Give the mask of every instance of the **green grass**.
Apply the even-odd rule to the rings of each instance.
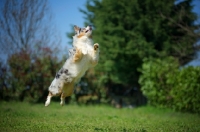
[[[20,132],[24,131],[31,132],[29,131],[37,132],[41,131],[42,132],[87,132],[100,131],[116,132],[120,131],[124,132],[128,131],[145,132],[192,132],[196,132],[200,131],[200,119],[199,115],[190,114],[186,113],[179,113],[164,109],[159,109],[151,107],[143,107],[132,109],[125,108],[121,109],[116,109],[111,107],[105,106],[83,106],[71,105],[59,106],[59,103],[52,103],[49,107],[45,107],[41,104],[32,105],[27,103],[19,103],[13,102],[9,103],[1,102],[0,105],[0,131],[5,132]]]

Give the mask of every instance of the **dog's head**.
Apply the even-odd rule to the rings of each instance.
[[[75,25],[74,28],[76,35],[74,36],[77,36],[79,38],[84,37],[82,36],[91,37],[92,33],[92,27],[90,25],[86,27],[82,28],[79,27]]]

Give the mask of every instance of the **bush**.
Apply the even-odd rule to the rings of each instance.
[[[26,51],[21,51],[14,54],[9,57],[8,62],[8,63],[10,67],[10,71],[11,77],[9,81],[10,85],[10,89],[12,89],[12,93],[9,93],[12,95],[12,99],[23,101],[25,100],[31,102],[37,102],[44,101],[48,93],[48,88],[56,73],[60,64],[61,63],[57,61],[57,58],[52,56],[51,54],[51,50],[47,48],[45,49],[48,49],[48,52],[41,51],[45,54],[44,55],[36,56],[31,55],[31,54]]]
[[[190,67],[179,69],[178,63],[174,58],[170,57],[163,60],[159,59],[155,59],[145,60],[143,66],[142,64],[142,69],[139,70],[143,73],[141,74],[139,81],[143,93],[148,99],[148,103],[154,106],[163,107],[168,107],[180,111],[192,112],[199,113],[200,109],[200,105],[198,101],[200,100],[200,83],[199,85],[200,77],[200,67]]]
[[[171,80],[168,80],[168,79],[171,74],[177,74],[178,64],[174,59],[170,57],[170,58],[163,60],[157,59],[145,60],[140,71],[142,72],[142,74],[139,79],[139,84],[141,85],[141,89],[143,93],[148,99],[148,103],[154,106],[164,107],[173,105],[172,104],[172,99],[170,94],[172,87],[173,86],[169,83],[167,82]]]
[[[196,113],[200,113],[200,102],[199,104],[200,98],[200,67],[195,67],[189,66],[191,67],[184,68],[177,74],[176,79],[172,80],[172,82],[174,85],[173,89],[171,91],[171,95],[173,99],[173,108],[177,110],[183,111],[187,111]]]

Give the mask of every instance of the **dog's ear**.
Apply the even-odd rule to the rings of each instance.
[[[78,32],[80,28],[78,26],[74,25],[74,31],[77,32]]]

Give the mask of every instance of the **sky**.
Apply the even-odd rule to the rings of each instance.
[[[60,34],[62,42],[61,43],[64,48],[70,46],[67,44],[71,41],[70,40],[66,35],[66,33],[68,33],[72,31],[71,27],[72,25],[76,25],[82,27],[84,26],[84,14],[79,11],[79,9],[85,9],[86,0],[49,0],[51,10],[52,10],[53,17],[56,24],[57,29],[59,34]]]
[[[85,5],[87,0],[49,0],[50,6],[52,10],[53,17],[55,20],[56,26],[59,34],[60,34],[62,42],[61,43],[61,44],[65,50],[66,47],[66,49],[71,47],[69,44],[70,40],[66,35],[67,32],[71,32],[72,31],[71,27],[72,25],[76,25],[82,27],[84,26],[84,14],[79,11],[80,7],[81,9],[85,9]],[[194,12],[198,13],[200,16],[200,0],[194,0],[193,4],[194,6]],[[200,66],[200,52],[198,55],[198,58],[190,62],[188,65],[196,65]]]

